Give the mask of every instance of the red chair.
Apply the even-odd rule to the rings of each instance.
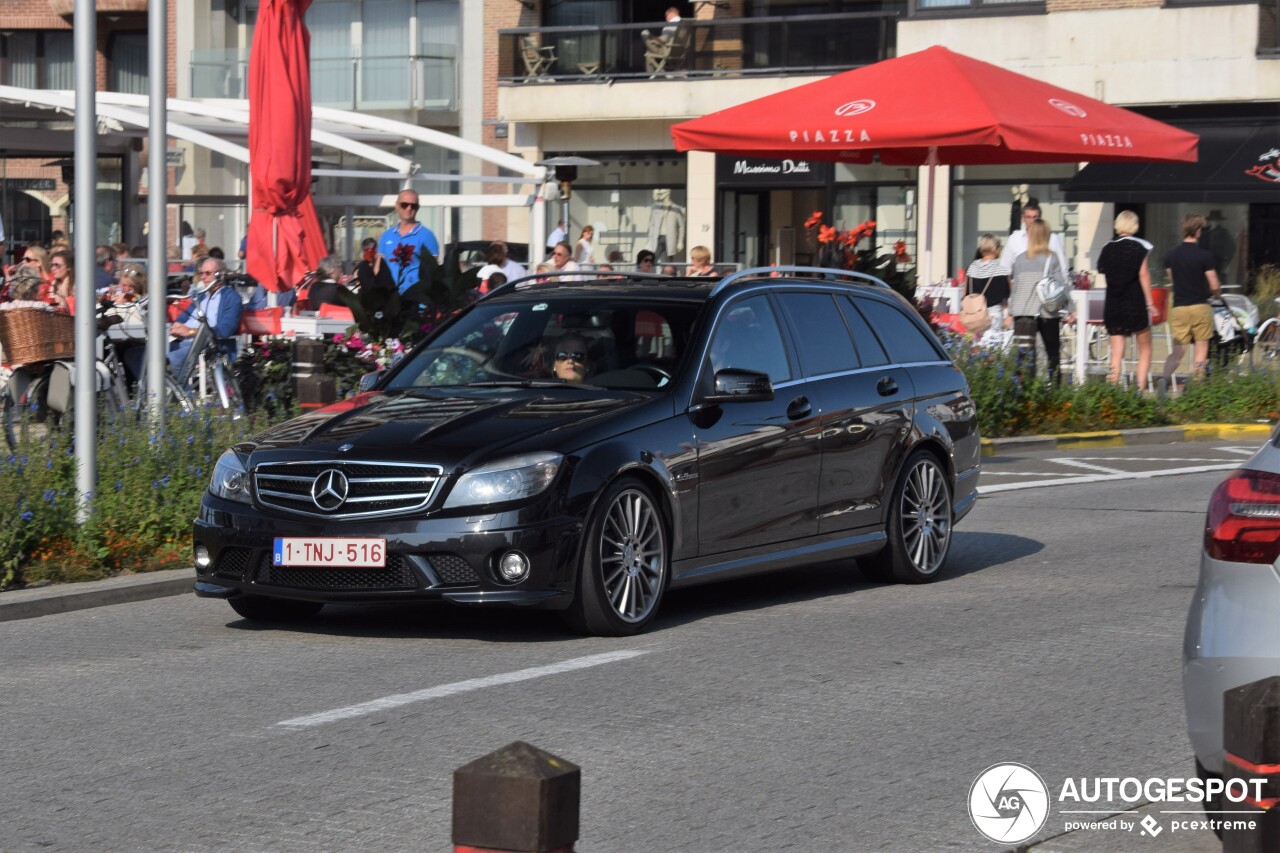
[[[171,303],[167,307],[168,318],[170,322],[176,322],[179,316],[191,305],[193,300],[189,299],[182,299]]]
[[[342,320],[354,323],[354,317],[350,308],[345,307],[328,303],[324,303],[319,306],[316,317],[324,319]]]
[[[255,336],[278,335],[282,334],[282,319],[284,307],[278,306],[270,308],[242,312],[239,330],[239,334]]]
[[[1153,308],[1151,320],[1152,325],[1158,325],[1166,321],[1168,313],[1168,304],[1169,288],[1151,287],[1152,304]]]

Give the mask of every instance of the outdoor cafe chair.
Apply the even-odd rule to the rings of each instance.
[[[539,46],[532,36],[525,36],[522,40],[521,54],[528,79],[547,76],[550,70],[557,60],[555,45]]]

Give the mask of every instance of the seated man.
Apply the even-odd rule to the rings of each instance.
[[[588,359],[588,342],[579,335],[569,333],[558,339],[554,352],[553,372],[555,377],[571,384],[583,383],[591,374],[591,368]]]
[[[169,334],[177,339],[170,343],[168,357],[171,368],[177,375],[190,352],[200,326],[199,315],[204,314],[220,347],[233,359],[236,349],[234,336],[238,333],[243,305],[235,289],[225,285],[225,263],[219,259],[207,257],[201,261],[197,277],[202,286],[207,287],[177,319],[169,328]]]

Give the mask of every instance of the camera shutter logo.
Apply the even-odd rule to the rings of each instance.
[[[1017,844],[1032,837],[1044,826],[1049,810],[1048,789],[1042,778],[1032,768],[1016,763],[999,763],[988,768],[976,778],[970,789],[968,807],[971,819],[980,833],[992,841],[1007,844]]]

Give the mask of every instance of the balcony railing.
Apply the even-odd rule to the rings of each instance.
[[[458,92],[455,58],[451,56],[402,55],[398,56],[342,57],[311,57],[311,81],[313,101],[317,105],[350,109],[397,110],[432,110],[457,111]],[[191,92],[195,98],[247,98],[248,51],[234,50],[194,50],[191,62]]]
[[[905,14],[905,1],[875,12],[684,21],[661,42],[654,44],[666,25],[660,23],[578,27],[513,28],[499,30],[499,82],[510,84],[534,80],[575,82],[673,77],[705,77],[821,73],[850,69],[896,55],[896,21]]]

